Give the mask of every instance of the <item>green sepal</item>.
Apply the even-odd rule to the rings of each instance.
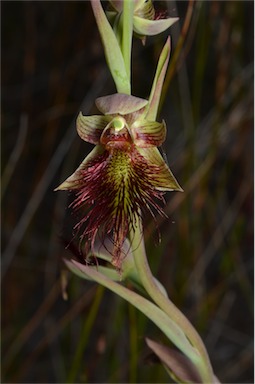
[[[161,123],[154,121],[141,120],[137,120],[132,126],[132,133],[137,147],[145,148],[152,147],[157,147],[161,145],[165,141],[166,135],[166,126],[164,121]]]
[[[178,191],[183,192],[183,190],[177,181],[169,168],[165,162],[159,151],[156,147],[146,148],[141,148],[137,147],[138,152],[151,164],[158,166],[160,170],[157,174],[153,175],[153,179],[152,181],[154,186],[157,190],[164,191]]]
[[[157,67],[156,72],[150,94],[149,101],[144,111],[144,115],[146,119],[152,121],[156,120],[161,93],[164,80],[167,68],[170,55],[170,38],[169,36],[162,50],[158,63]]]
[[[92,160],[103,153],[105,151],[104,147],[100,145],[96,145],[93,149],[86,157],[80,165],[73,174],[69,176],[66,180],[57,187],[54,191],[61,190],[67,190],[76,189],[80,187],[81,183],[81,178],[80,171],[86,168],[87,164]]]
[[[97,98],[95,102],[97,107],[99,111],[106,115],[115,114],[119,114],[124,115],[132,113],[137,111],[142,108],[148,104],[148,100],[143,99],[133,96],[125,94],[119,93],[114,94]]]

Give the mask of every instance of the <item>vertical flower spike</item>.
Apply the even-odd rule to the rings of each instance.
[[[145,113],[148,102],[149,101],[125,94],[116,94],[96,99],[96,105],[103,115],[89,116],[84,116],[80,113],[77,119],[77,131],[82,139],[96,145],[94,149],[85,159],[77,170],[63,183],[56,190],[75,190],[75,198],[71,206],[83,213],[82,219],[74,228],[80,232],[80,238],[91,245],[92,251],[97,236],[101,237],[102,241],[108,236],[113,243],[113,254],[112,262],[119,271],[121,268],[123,254],[122,250],[123,244],[130,231],[136,224],[135,220],[144,212],[148,211],[154,216],[156,212],[164,214],[159,202],[164,202],[163,195],[165,191],[182,190],[157,149],[164,142],[166,135],[166,127],[164,122],[160,122],[146,120]]]

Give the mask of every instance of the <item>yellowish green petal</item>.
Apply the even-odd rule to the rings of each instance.
[[[177,181],[169,168],[165,162],[159,151],[155,146],[150,148],[137,148],[138,152],[147,160],[149,164],[152,164],[159,167],[158,173],[153,175],[153,179],[152,182],[155,188],[160,191],[174,191],[174,190],[183,192],[183,190]]]
[[[80,112],[78,116],[76,121],[76,125],[77,131],[79,135],[84,141],[94,144],[99,144],[102,132],[111,119],[107,116],[99,115],[87,116],[83,116],[81,112]]]
[[[145,120],[141,121],[137,120],[132,126],[131,129],[133,134],[135,145],[139,147],[146,148],[154,146],[158,147],[159,146],[165,141],[166,135],[166,126],[164,121],[160,123],[153,121],[149,121]]]
[[[81,180],[81,176],[80,171],[86,168],[89,162],[93,160],[95,158],[100,155],[104,152],[104,148],[100,145],[97,145],[86,157],[80,165],[72,175],[70,176],[62,183],[55,189],[55,191],[62,190],[67,190],[76,189],[80,188]]]

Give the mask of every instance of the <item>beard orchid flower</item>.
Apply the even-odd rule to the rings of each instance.
[[[159,122],[146,120],[146,110],[147,100],[124,94],[118,93],[96,99],[96,106],[103,115],[84,116],[80,113],[77,119],[77,132],[84,141],[94,144],[95,148],[91,152],[84,160],[75,172],[60,185],[56,190],[75,190],[75,198],[71,206],[75,209],[88,209],[81,220],[74,228],[81,232],[81,240],[86,239],[92,249],[97,235],[100,235],[103,239],[109,236],[113,243],[113,255],[112,264],[121,271],[122,257],[122,246],[130,231],[135,226],[137,218],[140,218],[143,212],[148,211],[154,216],[154,211],[163,212],[159,204],[163,199],[164,191],[182,190],[172,173],[163,159],[157,147],[165,141],[166,133],[165,121]]]

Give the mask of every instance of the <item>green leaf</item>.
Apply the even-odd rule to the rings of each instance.
[[[125,239],[122,247],[122,251],[125,256],[122,262],[122,270],[121,274],[116,271],[116,268],[106,267],[97,266],[97,270],[102,273],[106,276],[115,281],[124,281],[128,280],[132,285],[142,293],[147,294],[140,280],[140,276],[137,272],[136,267],[134,261],[132,249],[131,245],[128,239]],[[94,242],[93,250],[94,251],[90,250],[87,255],[87,260],[91,257],[100,259],[105,261],[111,264],[114,247],[113,242],[106,238],[103,243],[98,239]],[[160,291],[167,297],[167,293],[165,289],[161,283],[155,278],[154,279],[155,283]]]
[[[104,48],[106,59],[108,65],[115,83],[118,92],[122,93],[131,94],[131,88],[128,74],[127,74],[124,60],[116,37],[108,21],[101,4],[100,0],[91,0],[91,4],[95,17],[101,37]]]
[[[157,325],[160,330],[188,357],[195,363],[201,363],[201,359],[197,351],[189,342],[184,333],[175,322],[174,322],[159,308],[154,304],[148,300],[118,283],[111,280],[93,268],[79,263],[74,260],[65,260],[66,265],[76,274],[79,276],[86,275],[83,277],[94,281],[104,286],[124,299],[141,311],[146,316]]]

